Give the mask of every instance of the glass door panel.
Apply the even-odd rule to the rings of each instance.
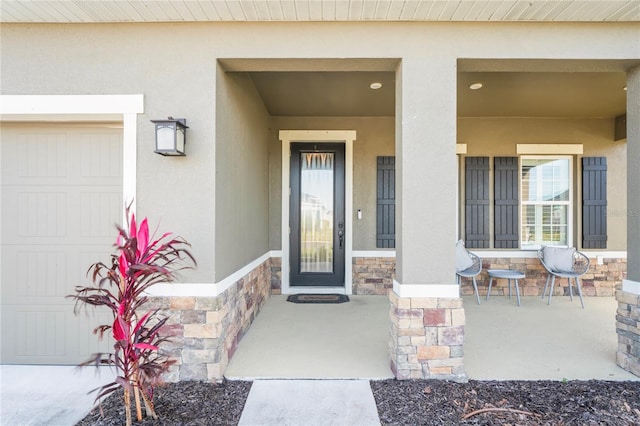
[[[301,168],[300,237],[301,250],[300,263],[300,273],[334,273],[333,259],[334,209],[334,153],[324,153],[302,153],[300,158]]]

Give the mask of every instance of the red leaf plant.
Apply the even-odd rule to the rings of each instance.
[[[147,218],[138,225],[134,214],[126,208],[127,230],[117,226],[118,234],[111,266],[99,262],[92,265],[87,272],[92,274],[93,286],[76,287],[74,295],[66,296],[76,301],[74,312],[78,314],[81,306],[104,306],[110,309],[113,315],[113,323],[100,325],[92,331],[102,339],[109,329],[115,341],[113,353],[97,353],[80,365],[114,365],[118,375],[114,381],[97,389],[96,403],[120,388],[124,389],[124,401],[127,426],[132,423],[130,401],[132,391],[135,400],[137,420],[142,421],[141,397],[148,417],[158,418],[153,405],[153,386],[161,382],[161,377],[175,361],[157,351],[160,344],[169,340],[159,334],[168,317],[160,318],[156,309],[139,315],[147,299],[145,291],[155,284],[174,281],[176,271],[195,267],[195,260],[187,249],[190,245],[180,237],[173,238],[169,232],[156,239],[150,238]]]

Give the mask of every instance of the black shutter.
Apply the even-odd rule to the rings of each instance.
[[[519,224],[518,209],[519,205],[518,170],[518,157],[494,157],[494,231],[495,237],[494,244],[494,248],[519,248]]]
[[[490,236],[489,223],[489,157],[465,157],[465,246],[468,248],[489,248]]]
[[[381,248],[395,248],[395,156],[379,156],[377,159],[377,220],[376,247]]]
[[[606,157],[583,157],[582,162],[582,196],[583,200],[582,213],[582,235],[583,239],[582,244],[583,248],[607,248],[607,192],[606,188],[607,180],[607,170]]]

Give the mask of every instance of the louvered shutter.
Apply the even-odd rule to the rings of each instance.
[[[377,223],[376,240],[376,247],[381,248],[395,248],[395,156],[379,156],[377,159],[377,214],[376,219]]]
[[[606,157],[583,157],[582,162],[582,247],[586,249],[595,248],[607,248],[607,192],[606,188],[607,182],[607,170]]]
[[[494,157],[494,232],[495,236],[494,243],[494,248],[519,248],[519,219],[518,212],[519,204],[518,171],[518,157]]]
[[[468,248],[489,248],[490,239],[489,218],[489,157],[465,157],[465,246]]]

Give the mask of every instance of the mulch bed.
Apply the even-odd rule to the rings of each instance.
[[[132,407],[133,425],[149,426],[154,425],[236,425],[239,420],[251,386],[251,382],[239,381],[226,381],[220,384],[203,382],[183,382],[167,384],[161,387],[155,388],[154,403],[159,419],[155,420],[146,417],[143,408],[143,422],[136,422],[135,408]],[[76,424],[80,426],[94,425],[99,426],[121,426],[125,424],[125,414],[122,399],[122,392],[116,392],[102,402],[103,418],[97,408]]]
[[[401,381],[392,380],[370,382],[382,425],[602,425],[640,425],[640,382],[574,381],[471,381],[467,383],[456,383],[432,380]],[[135,422],[135,412],[133,425],[237,425],[251,386],[251,382],[227,381],[220,384],[197,382],[185,382],[169,384],[156,390],[155,400],[159,421],[145,418],[142,422]],[[124,411],[119,393],[103,401],[104,418],[97,409],[77,424],[81,426],[94,425],[109,426],[122,425],[124,421]]]
[[[580,425],[640,425],[640,382],[572,381],[563,382],[553,381],[471,381],[464,384],[440,381],[388,381],[372,382],[371,386],[376,400],[381,421],[385,425]],[[484,413],[477,410],[490,409]]]

